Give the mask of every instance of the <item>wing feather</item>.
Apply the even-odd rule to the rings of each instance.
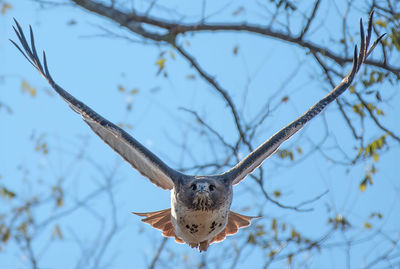
[[[106,143],[144,176],[148,178],[154,184],[164,189],[172,189],[174,185],[174,181],[182,174],[177,171],[170,168],[155,155],[126,132],[122,129],[111,122],[104,118],[82,102],[78,100],[55,83],[48,70],[47,62],[45,53],[43,51],[43,56],[44,70],[37,54],[35,46],[32,28],[30,26],[31,46],[29,46],[22,29],[18,22],[14,18],[17,28],[13,27],[23,49],[20,48],[14,41],[10,40],[18,49],[23,55],[40,73],[49,83],[54,90],[63,98],[75,112],[81,115],[83,119],[96,134]]]
[[[276,152],[281,144],[301,129],[312,119],[320,113],[329,104],[341,95],[351,84],[356,74],[367,57],[378,42],[382,39],[384,35],[381,35],[373,44],[368,51],[368,47],[371,37],[371,29],[373,13],[371,11],[368,24],[367,36],[364,38],[364,30],[362,25],[362,21],[360,22],[361,44],[359,52],[357,56],[357,46],[355,46],[352,68],[350,72],[342,81],[338,86],[334,88],[331,92],[318,102],[310,109],[297,119],[279,131],[256,149],[235,166],[224,174],[228,178],[230,179],[233,185],[237,184],[243,180],[246,176],[252,172],[263,163],[263,161]]]

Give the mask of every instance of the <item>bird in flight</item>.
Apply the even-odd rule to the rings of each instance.
[[[37,54],[32,28],[30,26],[30,46],[19,23],[14,19],[16,27],[13,26],[20,43],[21,47],[15,42],[10,40],[33,66],[38,70],[51,86],[72,109],[81,116],[83,120],[99,137],[143,175],[160,188],[171,191],[171,208],[155,212],[133,213],[146,218],[141,220],[162,231],[163,236],[174,237],[176,242],[189,244],[193,248],[198,248],[200,252],[207,250],[210,244],[222,241],[229,235],[237,233],[239,228],[247,227],[254,217],[246,216],[230,210],[233,195],[232,187],[240,182],[262,164],[264,160],[276,152],[280,145],[301,129],[330,103],[342,94],[351,84],[355,76],[366,59],[384,35],[382,35],[369,47],[371,39],[373,11],[370,13],[366,36],[360,19],[360,34],[361,38],[360,51],[355,45],[352,68],[348,75],[343,78],[342,82],[301,116],[276,133],[231,169],[219,175],[187,175],[171,168],[144,146],[122,129],[106,119],[63,89],[55,82],[49,72],[45,53],[43,50],[43,66]]]

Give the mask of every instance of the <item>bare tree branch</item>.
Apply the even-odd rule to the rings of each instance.
[[[352,62],[352,58],[345,58],[340,55],[333,52],[328,48],[320,46],[310,41],[306,41],[302,39],[302,34],[295,36],[289,33],[285,33],[273,30],[269,27],[265,27],[246,23],[236,24],[238,23],[215,23],[211,24],[205,23],[186,24],[173,22],[163,19],[140,15],[135,13],[129,14],[123,12],[113,7],[108,7],[98,2],[90,0],[70,0],[78,5],[88,10],[113,20],[114,21],[143,37],[158,41],[163,41],[175,45],[176,36],[183,33],[209,31],[213,32],[222,31],[248,32],[270,37],[298,45],[308,49],[314,53],[319,53],[329,58],[341,66]],[[374,60],[366,60],[365,64],[381,68],[392,73],[398,78],[400,78],[400,67],[393,66],[386,63],[379,62]],[[167,31],[164,35],[146,30],[140,25],[143,23],[158,27]],[[316,12],[318,5],[313,8]]]

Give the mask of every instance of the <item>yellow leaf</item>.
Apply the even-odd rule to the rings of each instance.
[[[60,239],[63,239],[63,235],[61,230],[58,224],[53,228],[52,235],[52,237],[53,239],[57,237]]]
[[[156,61],[156,65],[158,65],[161,71],[165,66],[166,59],[164,58],[160,58],[160,59]]]
[[[47,144],[44,140],[46,135],[44,134],[42,134],[36,141],[35,147],[35,151],[43,153],[45,156],[49,152]]]
[[[33,97],[37,96],[36,95],[36,89],[30,86],[28,82],[26,80],[22,80],[22,84],[21,87],[23,92],[27,92]]]
[[[251,232],[248,237],[248,241],[247,239],[248,243],[253,244],[255,244],[256,240],[255,242],[255,238],[253,234]]]
[[[6,2],[2,4],[1,11],[0,11],[3,16],[7,11],[7,10],[12,9],[12,5]]]
[[[57,200],[57,205],[58,207],[62,207],[64,203],[62,197],[59,197]]]
[[[376,20],[374,23],[379,26],[383,27],[383,28],[387,27],[387,22],[383,20]]]
[[[169,53],[172,59],[175,59],[175,55],[173,51],[169,51]]]
[[[378,219],[382,219],[383,215],[381,213],[377,212],[374,212],[370,214],[369,218],[373,218],[377,217]]]
[[[377,153],[376,152],[373,156],[373,160],[376,162],[380,161],[379,160],[379,154]]]
[[[289,254],[288,257],[288,264],[292,264],[293,256],[293,254]]]
[[[273,218],[271,228],[272,230],[276,230],[277,228],[277,219],[275,218]]]
[[[362,182],[359,187],[361,192],[364,192],[366,189],[366,182]]]
[[[27,232],[27,224],[28,223],[24,222],[19,226],[16,228],[23,233],[25,236]]]
[[[8,239],[9,241],[10,235],[10,230],[7,228],[5,228],[5,231],[2,236],[2,239],[1,239],[3,243],[7,243]]]
[[[134,95],[137,94],[139,90],[136,88],[132,90],[131,89],[130,94]]]
[[[275,250],[271,250],[268,255],[269,258],[271,258],[277,254],[277,251]]]
[[[372,225],[368,222],[367,221],[364,223],[364,227],[367,229],[371,229],[372,227]]]
[[[17,195],[13,192],[4,187],[3,186],[0,190],[0,195],[8,199],[9,200],[10,200],[16,196]]]
[[[276,189],[273,193],[273,194],[275,198],[279,198],[281,195],[281,191],[277,190]]]
[[[291,233],[291,238],[297,238],[295,237],[299,238],[300,236],[300,235],[293,227]]]
[[[119,84],[118,89],[120,92],[124,92],[127,90],[121,85],[120,86]]]

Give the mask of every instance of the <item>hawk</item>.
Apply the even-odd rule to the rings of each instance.
[[[243,180],[277,150],[281,144],[305,126],[305,124],[315,117],[330,103],[342,94],[351,84],[355,76],[366,59],[384,35],[382,35],[369,47],[371,39],[373,11],[369,17],[367,32],[365,37],[362,21],[360,19],[360,30],[361,40],[360,51],[355,45],[352,68],[348,75],[344,77],[339,85],[302,115],[272,136],[235,166],[222,174],[201,176],[197,175],[187,175],[171,168],[148,149],[119,127],[106,119],[63,89],[55,82],[49,72],[45,53],[43,50],[43,66],[36,51],[32,28],[30,26],[30,46],[19,23],[14,19],[16,27],[13,26],[21,46],[10,40],[47,81],[50,85],[73,110],[80,115],[85,123],[106,143],[145,177],[160,188],[171,191],[171,207],[161,211],[141,213],[132,212],[143,217],[142,221],[161,231],[163,236],[174,237],[177,243],[186,243],[194,248],[198,248],[200,252],[207,250],[210,244],[224,240],[227,236],[237,233],[239,228],[247,227],[254,217],[242,215],[230,210],[233,195],[232,188]]]

